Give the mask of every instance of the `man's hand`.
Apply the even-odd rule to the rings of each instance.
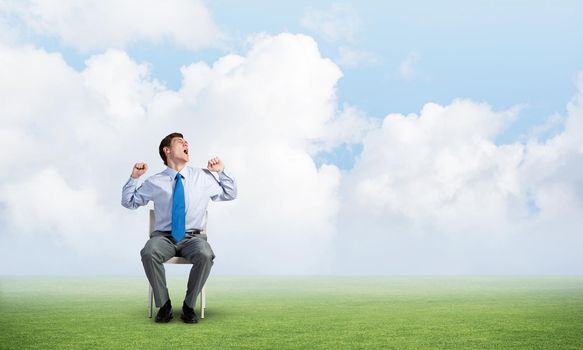
[[[225,167],[223,163],[218,157],[211,158],[208,162],[207,166],[208,170],[213,171],[219,172],[224,170]]]
[[[132,171],[131,177],[134,179],[136,179],[138,178],[145,173],[148,169],[148,165],[145,163],[136,163],[133,168]]]

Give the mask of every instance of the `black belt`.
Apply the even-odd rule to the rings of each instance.
[[[195,230],[190,230],[185,232],[185,234],[193,235],[194,234],[201,234],[202,232],[202,231],[198,229],[193,229]],[[172,231],[158,231],[166,234],[170,234],[171,236]]]

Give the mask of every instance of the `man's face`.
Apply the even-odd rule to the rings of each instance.
[[[170,147],[170,152],[167,156],[168,159],[173,159],[174,161],[178,161],[189,162],[189,146],[187,141],[180,137],[176,137],[171,140]]]

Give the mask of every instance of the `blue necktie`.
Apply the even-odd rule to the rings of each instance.
[[[174,189],[173,195],[172,216],[172,235],[175,239],[177,243],[184,238],[185,232],[185,200],[184,189],[182,181],[182,175],[179,173],[177,173],[176,178],[176,183]]]

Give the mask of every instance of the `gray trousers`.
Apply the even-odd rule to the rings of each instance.
[[[153,289],[155,302],[156,307],[162,307],[169,299],[169,295],[166,283],[165,270],[163,264],[166,261],[175,256],[183,257],[192,263],[188,281],[186,295],[184,301],[189,307],[195,308],[196,298],[204,285],[209,275],[215,256],[209,244],[206,240],[206,235],[197,234],[193,235],[187,233],[184,239],[176,243],[171,234],[155,230],[141,251],[141,258],[146,275]]]

